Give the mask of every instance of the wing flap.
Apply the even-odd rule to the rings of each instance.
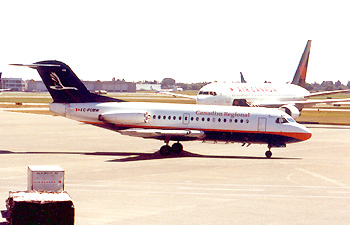
[[[153,129],[132,128],[120,131],[121,134],[126,135],[137,137],[150,138],[154,138],[163,139],[163,137],[167,137],[171,139],[176,138],[181,138],[188,139],[186,138],[195,139],[202,139],[205,137],[205,133],[203,131],[197,130],[173,130]]]

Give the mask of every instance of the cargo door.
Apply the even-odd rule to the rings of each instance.
[[[258,131],[261,132],[265,132],[266,130],[266,125],[267,119],[265,118],[258,118]]]
[[[188,125],[190,120],[190,114],[186,113],[184,114],[183,115],[183,121],[182,119],[183,123],[183,124]]]

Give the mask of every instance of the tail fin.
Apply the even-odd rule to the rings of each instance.
[[[299,63],[298,67],[296,71],[292,82],[290,83],[303,87],[305,87],[305,82],[307,70],[309,57],[311,45],[311,40],[308,40],[307,44],[304,51]]]
[[[245,80],[243,75],[241,71],[240,73],[241,77],[241,83],[247,83],[246,80]]]
[[[70,68],[69,66],[61,62],[57,61],[42,61],[31,64],[12,64],[10,65],[22,66],[26,66],[37,70],[50,94],[51,94],[54,103],[76,103],[99,102],[119,102],[124,101],[118,99],[112,98],[105,96],[98,95],[90,92],[81,81]]]

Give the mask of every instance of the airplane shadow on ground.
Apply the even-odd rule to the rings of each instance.
[[[4,150],[0,150],[0,154],[58,154],[86,155],[99,156],[107,156],[126,157],[124,158],[109,160],[105,162],[131,162],[135,161],[158,160],[164,159],[181,158],[200,158],[223,159],[251,159],[278,160],[283,159],[296,160],[300,160],[301,158],[274,157],[268,159],[265,157],[241,156],[235,156],[207,155],[192,153],[185,150],[178,154],[172,154],[168,156],[163,156],[157,151],[153,153],[149,153],[127,152],[93,152],[89,153],[85,152],[16,152]]]

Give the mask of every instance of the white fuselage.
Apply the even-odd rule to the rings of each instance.
[[[197,96],[197,104],[226,105],[233,105],[233,101],[236,99],[244,99],[253,105],[268,104],[278,105],[280,101],[280,106],[284,105],[288,102],[302,101],[307,99],[305,98],[311,93],[303,88],[299,86],[292,84],[278,84],[265,83],[261,84],[241,83],[219,83],[215,82],[207,85],[202,88],[199,92]]]
[[[294,140],[289,142],[302,141],[311,138],[311,133],[307,128],[293,121],[293,119],[285,113],[275,109],[225,106],[193,105],[181,104],[148,103],[130,102],[122,102],[118,103],[51,103],[50,110],[60,115],[83,122],[98,125],[103,125],[107,122],[116,126],[116,130],[120,129],[131,128],[186,130],[197,130],[205,132],[224,132],[254,134],[268,134],[285,136]],[[275,122],[279,118],[285,118],[289,122],[281,123]],[[254,143],[260,141],[250,141]]]

